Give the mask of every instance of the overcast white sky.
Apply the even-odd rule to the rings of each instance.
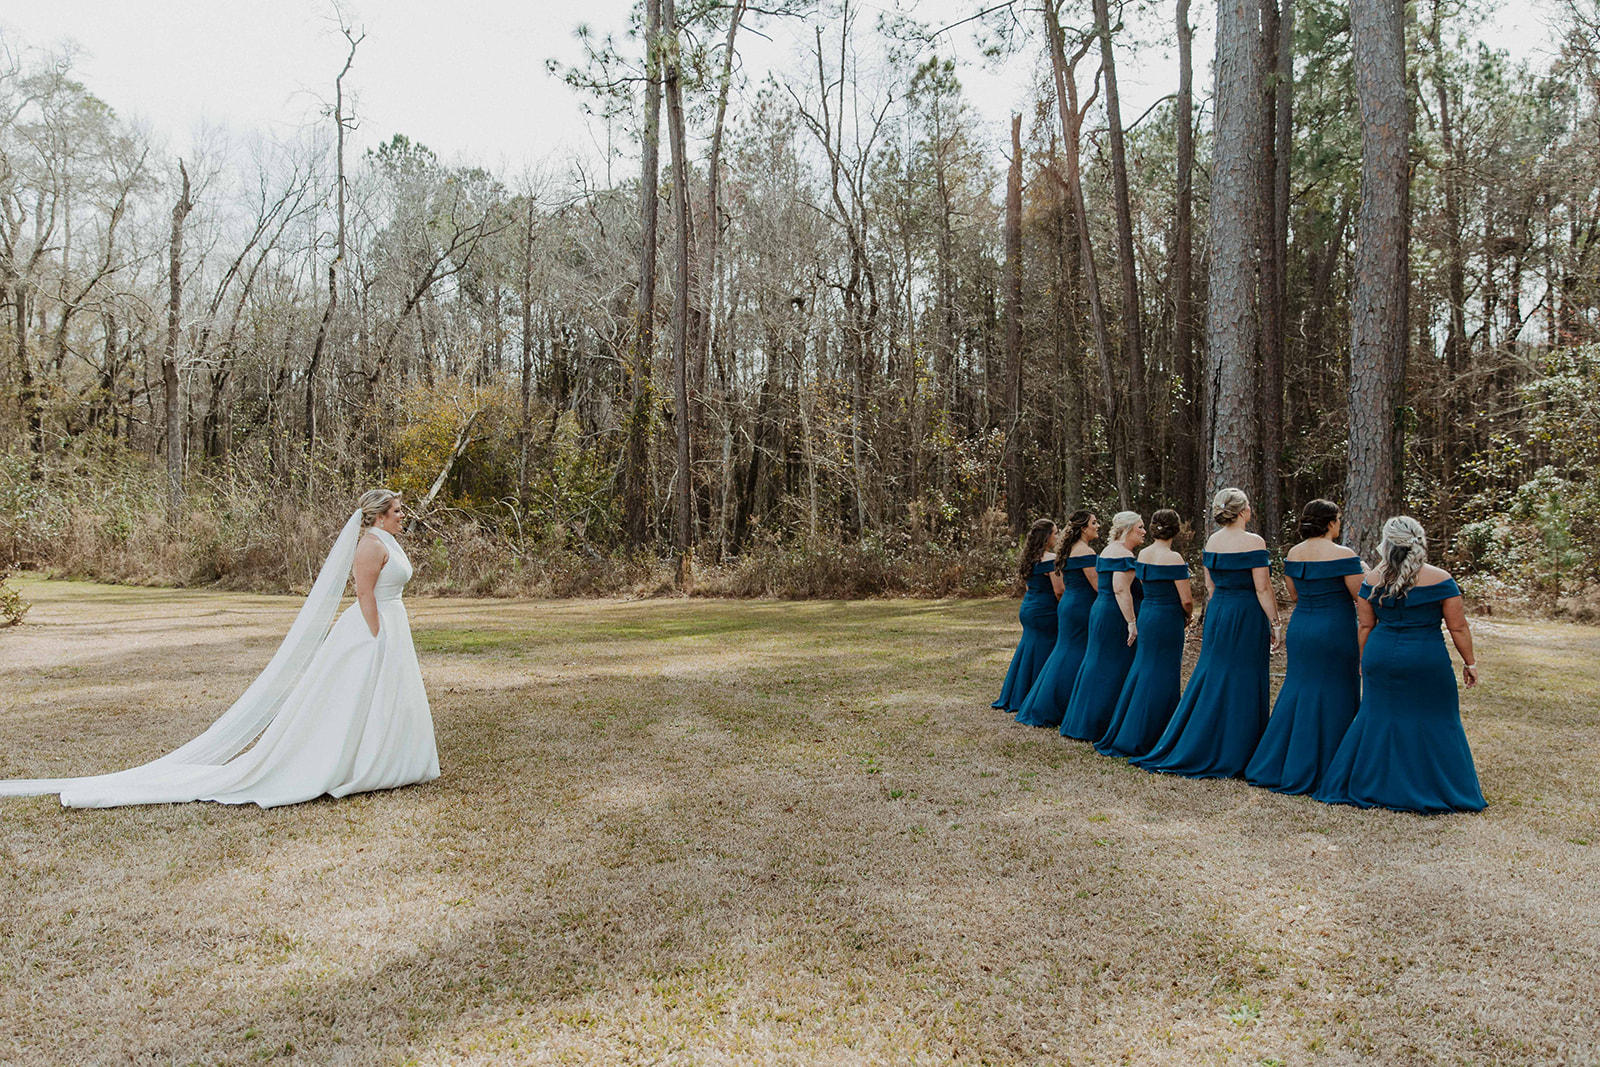
[[[596,132],[584,121],[576,96],[544,69],[549,57],[574,63],[582,54],[572,31],[583,20],[598,33],[625,34],[632,0],[347,0],[346,11],[368,32],[349,80],[359,99],[360,146],[403,132],[450,159],[516,169],[525,162],[557,162],[574,153],[596,155]],[[78,77],[122,114],[141,119],[180,153],[203,122],[237,131],[283,129],[318,120],[344,52],[326,0],[49,0],[6,6],[0,24],[35,47],[76,43]],[[999,141],[1009,111],[1024,104],[1036,65],[1031,56],[997,69],[982,68],[971,33],[963,27],[940,38],[965,64],[961,76],[969,97]],[[1173,88],[1174,63],[1161,49],[1145,49],[1119,63],[1127,120]],[[810,27],[765,21],[772,42],[745,33],[741,50],[751,83],[771,66],[794,71]],[[1488,36],[1521,55],[1538,48],[1547,38],[1542,14],[1546,0],[1512,0]],[[923,22],[937,26],[955,22],[990,5],[982,0],[897,0]],[[1197,81],[1207,79],[1212,4],[1195,2]],[[1171,15],[1164,4],[1147,15],[1128,9],[1135,34],[1163,37]],[[864,11],[863,30],[896,0],[853,0]]]

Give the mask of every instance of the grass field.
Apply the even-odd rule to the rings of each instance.
[[[1495,620],[1476,623],[1484,682],[1463,704],[1489,811],[1433,818],[1328,807],[1228,783],[1153,777],[989,710],[1016,634],[1015,602],[417,601],[410,606],[438,730],[443,776],[427,786],[266,811],[203,805],[64,812],[54,798],[0,799],[0,1064],[1002,1063],[1147,1064],[1594,1064],[1600,1061],[1600,628]],[[95,773],[143,761],[197,734],[263,666],[299,603],[295,599],[27,581],[28,623],[0,634],[0,777]]]

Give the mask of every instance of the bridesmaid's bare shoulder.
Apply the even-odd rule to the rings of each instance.
[[[1444,569],[1431,564],[1424,564],[1419,570],[1415,584],[1418,588],[1436,585],[1451,580],[1451,575]]]

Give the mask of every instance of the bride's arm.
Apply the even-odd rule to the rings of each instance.
[[[359,606],[370,631],[375,638],[379,632],[379,617],[375,597],[375,584],[388,555],[387,550],[376,537],[367,537],[358,545],[353,569]]]

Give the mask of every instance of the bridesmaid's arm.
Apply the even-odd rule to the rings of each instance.
[[[1065,585],[1063,576],[1060,571],[1052,571],[1050,575],[1052,587],[1055,597],[1058,601],[1063,596]]]
[[[1345,584],[1353,600],[1361,600],[1360,589],[1365,577],[1365,571],[1360,574],[1348,575],[1344,577]]]
[[[1474,656],[1470,628],[1465,614],[1463,599],[1459,596],[1449,598],[1442,602],[1441,609],[1445,623],[1457,651],[1461,655],[1463,662],[1463,681],[1468,688],[1474,687],[1478,680],[1478,673]]]
[[[1292,577],[1286,574],[1285,579],[1289,606],[1294,607],[1297,603],[1298,595],[1296,586]]]
[[[1083,568],[1082,572],[1092,589],[1098,592],[1098,574],[1096,568],[1094,566]]]
[[[1376,620],[1375,613],[1370,601],[1365,598],[1358,597],[1356,601],[1356,607],[1358,622],[1358,660],[1364,652],[1364,647],[1370,633],[1375,626]]]
[[[387,551],[375,536],[364,539],[358,547],[353,568],[358,601],[362,615],[372,635],[377,638],[379,631],[379,617],[375,597],[375,584],[388,555]]]
[[[1278,631],[1280,624],[1276,596],[1271,584],[1268,567],[1254,567],[1252,571],[1255,590],[1258,602],[1271,624],[1272,628],[1271,648],[1275,650],[1281,645],[1281,639]]]
[[[1194,604],[1190,579],[1185,578],[1177,580],[1174,584],[1184,612],[1186,625],[1192,617]]]
[[[1118,606],[1127,624],[1127,644],[1134,645],[1137,635],[1136,614],[1131,589],[1135,575],[1133,571],[1119,571],[1112,574],[1113,589]]]

